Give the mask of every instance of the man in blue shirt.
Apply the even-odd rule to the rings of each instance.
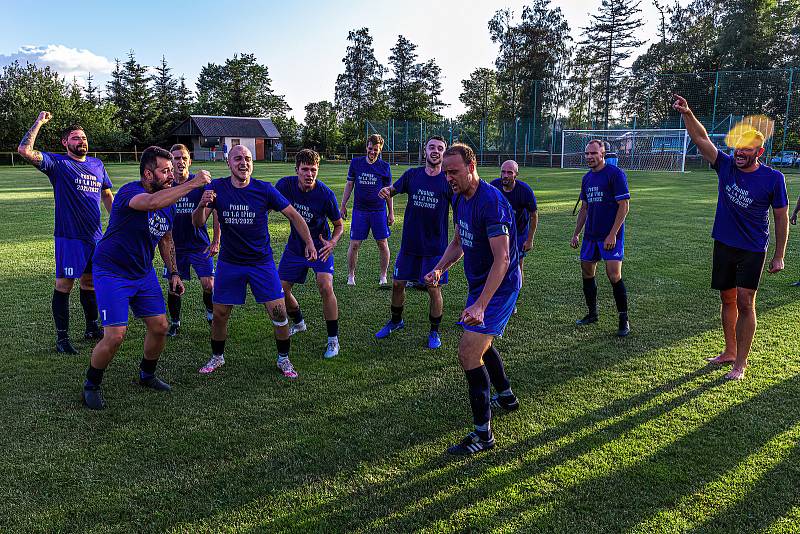
[[[447,246],[449,205],[453,195],[452,190],[441,170],[442,156],[447,146],[445,140],[438,135],[428,139],[425,146],[426,166],[409,169],[393,185],[380,189],[379,196],[389,201],[395,194],[408,193],[408,202],[405,210],[400,251],[396,259],[393,281],[391,303],[391,318],[380,331],[375,334],[378,339],[386,338],[394,331],[404,327],[402,316],[406,283],[410,281],[426,286],[430,298],[429,311],[430,328],[427,347],[434,349],[442,346],[438,330],[442,319],[443,307],[441,285],[447,282],[447,272],[436,285],[425,284],[424,277],[438,262]]]
[[[754,129],[743,134],[735,143],[733,157],[717,149],[700,122],[696,119],[685,98],[675,94],[673,108],[681,114],[688,134],[705,160],[711,164],[718,176],[718,200],[712,234],[714,240],[712,278],[712,288],[720,291],[722,324],[725,340],[725,351],[708,361],[719,364],[734,363],[726,378],[743,379],[756,326],[755,299],[769,244],[769,208],[773,209],[776,237],[775,250],[768,269],[768,273],[776,273],[784,269],[784,258],[788,234],[788,201],[784,176],[779,172],[757,161],[764,153],[764,135]]]
[[[622,263],[624,256],[624,221],[629,209],[630,194],[625,173],[615,166],[605,164],[605,146],[602,141],[592,140],[585,147],[585,158],[590,170],[582,179],[580,198],[581,208],[578,214],[575,231],[570,244],[574,249],[580,245],[580,235],[585,225],[584,240],[580,254],[584,294],[589,313],[576,322],[579,326],[598,322],[596,271],[597,262],[601,259],[605,260],[606,274],[611,284],[618,313],[619,322],[617,336],[624,337],[630,333],[627,292],[622,276]]]
[[[202,187],[210,181],[210,175],[205,171],[200,171],[194,180],[172,187],[174,178],[171,153],[159,147],[150,147],[141,154],[140,167],[140,181],[128,183],[119,189],[114,202],[107,231],[97,245],[93,258],[93,270],[99,310],[105,329],[105,337],[94,347],[83,390],[84,404],[95,411],[106,407],[101,388],[104,372],[123,342],[128,322],[128,308],[145,323],[144,355],[140,364],[139,385],[159,391],[170,391],[170,386],[155,376],[156,365],[164,347],[168,328],[162,291],[152,262],[156,244],[165,264],[170,270],[170,290],[181,294],[184,289],[177,268],[175,249],[171,233],[175,201],[193,189]]]
[[[101,200],[109,214],[113,203],[112,184],[103,164],[99,159],[87,156],[88,144],[86,134],[81,126],[71,125],[62,132],[61,141],[66,150],[66,155],[36,151],[33,147],[40,128],[52,119],[52,113],[42,111],[21,141],[18,148],[19,154],[47,176],[53,186],[55,202],[55,224],[54,228],[55,246],[56,280],[52,300],[52,311],[57,333],[56,351],[60,353],[78,354],[69,339],[69,296],[76,278],[80,280],[80,300],[86,320],[85,339],[101,339],[103,331],[98,324],[97,302],[93,284],[91,259],[96,243],[102,236],[99,204]]]
[[[500,190],[511,205],[514,212],[514,216],[517,233],[517,240],[516,244],[519,254],[521,282],[524,280],[523,261],[526,255],[532,248],[538,223],[538,209],[535,195],[529,184],[517,179],[519,171],[518,164],[513,160],[506,160],[501,167],[501,178],[493,180],[491,184]]]
[[[513,210],[501,193],[478,176],[475,154],[469,146],[457,142],[444,152],[443,169],[454,193],[453,206],[455,231],[453,239],[437,264],[425,278],[428,284],[436,284],[447,270],[463,256],[465,275],[469,289],[466,306],[460,317],[464,332],[459,344],[458,357],[467,379],[475,429],[459,443],[450,447],[448,453],[458,455],[469,455],[494,447],[495,443],[490,423],[492,409],[517,410],[520,404],[512,391],[499,353],[493,345],[493,337],[502,335],[515,306],[520,287],[518,256]],[[492,385],[497,394],[490,397]]]
[[[343,226],[335,193],[317,178],[320,159],[319,154],[312,150],[303,149],[295,156],[297,175],[282,178],[275,187],[291,204],[303,218],[308,226],[317,254],[317,260],[308,260],[305,255],[305,243],[296,229],[292,228],[278,267],[278,271],[285,296],[286,310],[293,322],[289,332],[290,336],[307,329],[298,301],[292,292],[294,283],[304,284],[309,269],[313,269],[321,297],[328,338],[324,358],[334,358],[339,352],[338,325],[338,303],[333,288],[334,261],[333,252],[343,232]],[[334,229],[332,234],[327,220],[332,221]]]
[[[213,316],[211,338],[212,357],[199,371],[204,374],[211,373],[224,364],[224,350],[227,337],[227,326],[234,305],[244,305],[248,284],[257,303],[263,304],[273,323],[278,355],[276,365],[286,378],[295,379],[298,375],[289,358],[290,343],[288,322],[283,290],[273,258],[268,227],[268,214],[270,210],[279,211],[287,217],[305,245],[303,255],[310,262],[317,258],[316,249],[304,219],[282,194],[269,183],[251,178],[253,170],[252,153],[244,145],[237,145],[230,150],[228,162],[231,176],[214,180],[209,184],[193,214],[193,222],[196,227],[204,227],[212,211],[217,211],[222,236],[213,294]]]
[[[210,241],[206,227],[196,228],[192,222],[192,213],[198,204],[203,192],[201,188],[191,190],[186,196],[178,199],[175,205],[175,214],[172,234],[176,249],[178,269],[182,280],[188,281],[191,277],[191,269],[193,268],[201,283],[207,320],[210,324],[213,317],[212,295],[214,279],[214,269],[213,256],[219,252],[220,236],[219,224],[215,214],[213,218],[213,237]],[[192,161],[188,148],[182,144],[175,144],[170,149],[173,159],[175,179],[175,185],[180,185],[196,177],[189,171]],[[171,322],[168,337],[174,337],[179,333],[182,296],[168,291],[167,304]],[[165,267],[164,277],[168,278],[170,274]]]
[[[351,193],[355,192],[348,252],[348,285],[355,285],[355,274],[358,258],[358,252],[362,242],[366,239],[371,231],[378,247],[380,262],[380,275],[379,284],[383,285],[387,284],[387,274],[390,257],[388,238],[390,234],[389,226],[394,223],[394,211],[392,199],[385,200],[379,196],[379,191],[384,187],[391,185],[391,169],[388,163],[379,158],[384,142],[380,134],[374,134],[369,137],[366,148],[367,156],[354,158],[349,167],[347,181],[343,194],[340,209],[341,219],[347,219],[347,206]],[[386,210],[388,204],[388,217]]]

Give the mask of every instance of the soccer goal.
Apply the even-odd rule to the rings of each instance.
[[[616,130],[562,130],[562,168],[585,168],[584,151],[588,142],[596,138],[606,142],[607,159],[617,157],[616,165],[625,170],[639,170],[684,172],[689,138],[686,129],[653,129],[631,130],[620,129]]]

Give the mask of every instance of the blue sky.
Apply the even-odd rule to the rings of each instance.
[[[373,36],[377,58],[386,65],[391,48],[401,33],[417,45],[420,62],[434,57],[443,70],[444,101],[451,104],[444,112],[450,117],[464,111],[458,99],[462,80],[477,67],[491,67],[497,50],[488,37],[487,23],[496,10],[509,7],[519,14],[523,1],[465,0],[457,3],[408,0],[401,2],[348,1],[338,2],[308,1],[251,1],[223,10],[220,2],[155,2],[146,0],[135,3],[87,1],[57,2],[38,0],[32,10],[29,2],[2,3],[2,10],[7,23],[0,35],[0,66],[18,58],[52,66],[63,74],[83,79],[90,69],[101,82],[107,80],[115,58],[124,59],[131,48],[141,63],[154,66],[164,54],[174,73],[183,74],[192,85],[202,66],[209,62],[220,63],[237,52],[252,53],[269,68],[275,91],[285,95],[298,121],[304,118],[303,108],[309,101],[333,100],[334,81],[342,68],[348,30],[367,26]],[[555,0],[551,5],[560,6],[577,38],[591,8],[601,0]],[[657,19],[652,3],[641,2],[645,26],[640,33],[642,40],[655,35]]]

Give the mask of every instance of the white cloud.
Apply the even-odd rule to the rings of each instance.
[[[102,77],[111,73],[116,63],[103,56],[98,55],[86,49],[71,48],[60,44],[51,44],[44,46],[23,45],[16,52],[9,54],[0,54],[0,65],[6,65],[18,60],[22,65],[26,62],[34,63],[41,66],[49,66],[68,79],[75,77],[82,79],[89,73]]]

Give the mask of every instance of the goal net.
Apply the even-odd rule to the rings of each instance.
[[[625,170],[639,170],[684,172],[689,138],[685,129],[654,129],[632,130],[617,129],[619,130],[562,130],[562,168],[585,168],[584,151],[588,142],[596,138],[606,142],[606,160]]]

